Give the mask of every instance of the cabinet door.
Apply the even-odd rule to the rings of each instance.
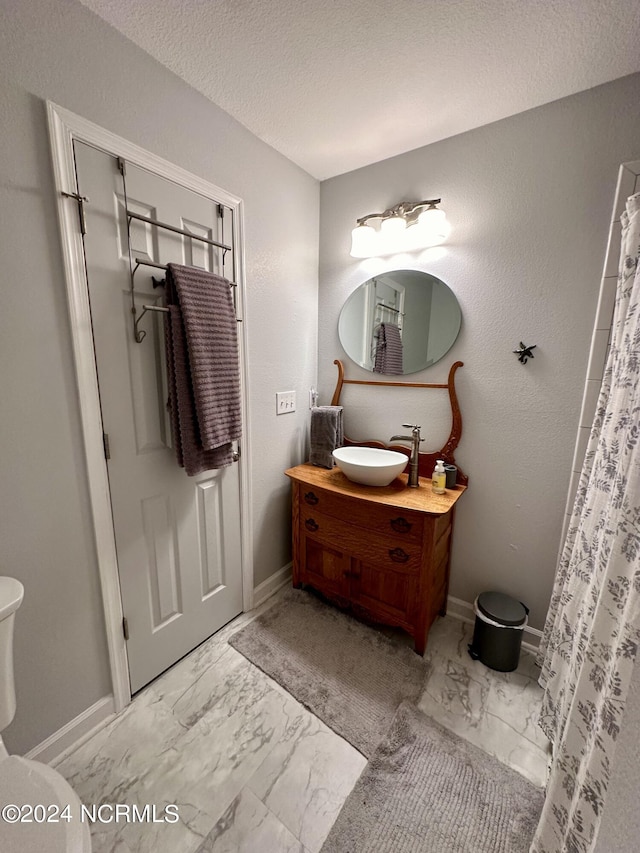
[[[350,594],[354,609],[367,615],[373,620],[407,629],[412,633],[413,629],[411,617],[412,605],[418,593],[418,580],[415,575],[399,572],[358,560],[354,560],[351,577]]]
[[[309,584],[328,597],[339,602],[344,606],[348,605],[350,577],[351,558],[346,554],[303,533],[301,539],[301,560],[302,566],[301,581]]]

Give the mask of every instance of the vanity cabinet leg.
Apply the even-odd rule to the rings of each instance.
[[[427,641],[426,636],[414,636],[414,649],[417,654],[421,656],[424,656]]]
[[[302,573],[300,570],[299,559],[298,555],[294,553],[293,563],[292,570],[292,584],[293,588],[299,589],[303,586],[302,577]]]
[[[300,522],[300,484],[293,481],[292,486],[292,587],[298,589],[302,587],[301,574],[301,548],[302,546],[299,526]]]

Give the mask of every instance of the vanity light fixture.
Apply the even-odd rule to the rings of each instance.
[[[423,249],[441,244],[449,235],[450,227],[443,210],[436,206],[441,203],[441,199],[433,199],[417,202],[401,202],[381,213],[370,214],[358,219],[356,227],[352,232],[351,256],[358,258],[365,258]],[[379,231],[367,223],[372,219],[381,219]]]

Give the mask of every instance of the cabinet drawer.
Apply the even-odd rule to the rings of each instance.
[[[358,498],[350,498],[302,484],[300,490],[301,511],[309,509],[374,532],[408,541],[421,542],[423,529],[423,518],[421,513],[384,506]]]
[[[319,512],[309,507],[302,507],[300,515],[300,528],[305,537],[311,537],[332,547],[356,556],[361,560],[397,572],[414,574],[419,572],[421,564],[421,547],[419,543],[408,541],[400,536],[381,535],[345,522]]]

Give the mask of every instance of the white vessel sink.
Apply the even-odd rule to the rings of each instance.
[[[0,576],[0,622],[16,611],[20,606],[22,602],[24,594],[24,587],[18,580],[7,576]]]
[[[342,447],[333,451],[333,456],[338,466],[349,480],[361,484],[375,486],[388,486],[396,476],[402,472],[409,462],[408,457],[404,454],[394,451],[376,448],[355,446],[353,447]]]

